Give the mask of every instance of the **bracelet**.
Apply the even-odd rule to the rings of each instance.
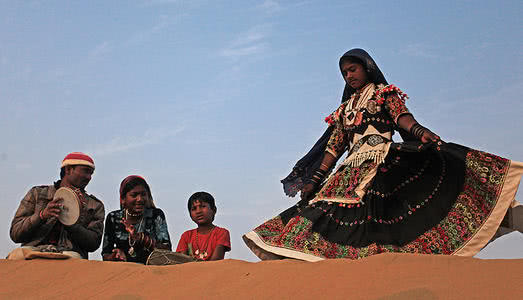
[[[412,125],[410,129],[410,133],[419,139],[421,139],[425,131],[427,130],[429,130],[418,123],[416,123]]]
[[[43,215],[43,210],[42,209],[39,213],[39,216],[41,220],[44,220]]]
[[[327,164],[321,163],[320,167],[322,167],[326,169],[327,171],[329,168],[329,166],[325,165]]]
[[[319,169],[315,171],[315,172],[312,176],[310,180],[317,184],[322,181],[326,174],[326,171],[324,171],[320,169]]]
[[[151,251],[154,249],[156,243],[155,240],[148,236],[144,234],[142,237],[143,241],[143,248],[148,250]]]
[[[318,184],[321,180],[322,179],[316,176],[314,176],[310,179],[314,184]]]
[[[321,169],[319,169],[315,171],[315,174],[317,174],[322,177],[325,177],[326,173],[327,172]]]

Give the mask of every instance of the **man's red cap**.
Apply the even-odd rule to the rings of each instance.
[[[88,166],[94,169],[95,169],[95,165],[93,159],[87,155],[81,152],[72,152],[65,157],[62,162],[61,167],[63,167],[71,165],[83,165]]]

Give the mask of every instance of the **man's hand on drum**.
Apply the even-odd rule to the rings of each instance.
[[[57,218],[59,215],[61,211],[62,207],[63,198],[56,198],[49,202],[42,212],[41,210],[40,216],[42,220],[46,220],[53,217]]]

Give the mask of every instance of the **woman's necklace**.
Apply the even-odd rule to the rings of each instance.
[[[194,255],[198,258],[203,260],[204,259],[208,256],[207,249],[207,247],[209,243],[210,237],[216,226],[214,226],[208,234],[208,238],[205,243],[203,247],[200,247],[198,237],[198,229],[196,229],[195,238],[195,245],[197,248],[195,251]],[[203,248],[204,251],[202,252],[201,248]]]
[[[134,214],[130,213],[126,208],[125,213],[126,211],[126,217],[125,215],[126,220],[129,220],[129,216],[135,217],[140,216],[142,216],[140,220],[138,225],[137,232],[140,232],[141,229],[143,224],[143,214]],[[131,234],[129,234],[128,241],[130,247],[128,253],[132,258],[136,257],[136,253],[134,247],[136,241],[131,239]]]
[[[345,109],[345,113],[347,117],[347,121],[346,125],[349,129],[355,126],[359,126],[361,124],[363,113],[362,115],[361,109],[366,106],[368,101],[372,95],[374,91],[374,83],[367,83],[367,84],[351,96],[350,102]]]
[[[143,214],[144,213],[140,213],[134,214],[128,211],[130,210],[126,209],[126,217],[130,216],[135,218],[138,217],[142,216]]]

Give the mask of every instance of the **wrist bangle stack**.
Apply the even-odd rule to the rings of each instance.
[[[41,220],[44,220],[43,214],[43,210],[42,209],[39,213],[39,216]]]
[[[427,130],[429,130],[418,123],[416,123],[410,127],[410,133],[419,139],[421,139],[425,131]]]
[[[137,243],[143,247],[143,248],[148,250],[151,251],[154,249],[156,243],[154,239],[143,233],[141,233],[138,239]]]
[[[313,175],[312,174],[311,180],[313,183],[318,184],[322,181],[326,174],[326,171],[324,171],[320,169],[317,169]]]

